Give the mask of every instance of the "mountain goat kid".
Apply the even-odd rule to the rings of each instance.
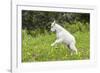
[[[63,43],[68,46],[68,47],[71,51],[71,55],[75,52],[76,55],[77,53],[77,49],[75,45],[76,42],[74,36],[72,35],[65,29],[54,21],[51,25],[51,30],[52,32],[56,32],[56,36],[57,38],[54,43],[51,44],[51,46],[53,46],[58,43]]]

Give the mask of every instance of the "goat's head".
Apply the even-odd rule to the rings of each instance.
[[[55,19],[51,24],[51,30],[52,32],[56,31],[56,24]]]

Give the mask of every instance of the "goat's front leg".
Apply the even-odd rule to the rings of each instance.
[[[62,39],[58,39],[53,43],[50,45],[53,46],[58,43],[61,43],[62,41]]]

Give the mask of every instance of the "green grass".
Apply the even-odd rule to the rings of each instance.
[[[77,44],[76,42],[76,45],[78,49],[78,54],[76,55],[71,55],[69,49],[64,46],[63,44],[59,44],[54,47],[49,46],[55,41],[56,37],[54,33],[49,34],[45,33],[47,34],[39,34],[36,36],[35,37],[28,34],[27,34],[25,30],[23,30],[22,33],[22,62],[30,62],[45,61],[56,61],[71,60],[82,60],[89,59],[90,57],[90,45],[89,47],[90,43],[90,39],[89,36],[90,38],[89,32],[79,32],[79,31],[74,33],[73,35],[75,36]]]

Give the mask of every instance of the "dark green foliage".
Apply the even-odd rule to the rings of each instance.
[[[87,13],[73,13],[69,12],[71,13],[65,12],[54,12],[40,11],[32,11],[22,10],[22,27],[23,29],[27,29],[29,33],[30,34],[31,34],[31,30],[36,31],[34,30],[39,30],[41,34],[42,33],[46,32],[45,31],[45,30],[50,31],[50,27],[52,22],[54,21],[52,20],[56,20],[56,22],[63,26],[70,26],[70,24],[73,29],[74,27],[74,25],[77,29],[78,30],[82,31],[84,26],[84,29],[86,26],[86,30],[88,28],[89,30],[89,24],[90,20],[89,22],[90,16],[89,15],[91,14]],[[69,30],[69,27],[68,28]]]

